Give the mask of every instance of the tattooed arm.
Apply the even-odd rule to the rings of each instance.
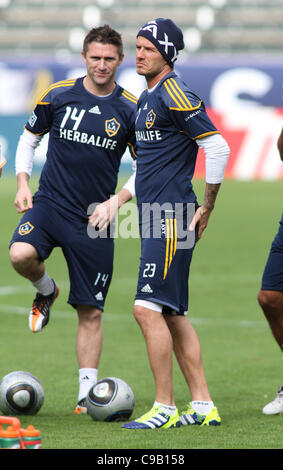
[[[193,231],[198,223],[197,241],[201,238],[203,232],[207,226],[210,215],[214,207],[217,195],[221,184],[212,184],[206,183],[206,185],[203,204],[197,210],[192,221],[189,229]]]
[[[219,134],[215,134],[196,140],[198,146],[204,150],[206,159],[206,185],[203,204],[198,208],[190,225],[189,230],[194,230],[198,223],[197,241],[201,238],[203,232],[207,225],[211,213],[214,207],[217,195],[224,177],[225,170],[230,150],[228,145],[224,138]]]
[[[220,183],[218,184],[212,184],[206,183],[205,193],[204,197],[203,208],[209,210],[207,211],[212,211],[214,207],[217,195],[220,187]]]

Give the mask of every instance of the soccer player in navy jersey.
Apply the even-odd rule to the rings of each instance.
[[[270,328],[277,343],[283,353],[283,213],[282,215],[278,231],[272,243],[262,278],[262,283],[258,298],[259,303],[269,324]],[[265,415],[274,415],[283,413],[283,385],[281,385],[274,400],[267,404],[262,410]],[[277,142],[280,157],[283,162],[283,128]]]
[[[124,187],[115,195],[118,173],[121,159],[128,146],[135,159],[135,140],[134,127],[137,101],[134,96],[115,82],[115,74],[124,57],[121,35],[107,25],[92,29],[85,38],[82,55],[86,68],[86,75],[80,78],[60,81],[50,86],[41,96],[20,138],[16,155],[16,169],[18,189],[15,200],[15,206],[18,212],[24,214],[14,233],[10,246],[10,259],[16,271],[31,282],[37,291],[29,317],[29,327],[34,332],[40,331],[48,324],[50,309],[59,292],[57,284],[46,272],[44,261],[48,258],[55,247],[61,247],[68,266],[70,282],[69,303],[76,309],[79,319],[76,346],[79,369],[79,386],[77,414],[86,413],[85,398],[88,390],[97,380],[98,366],[102,348],[102,311],[112,275],[113,257],[113,238],[106,227],[121,205],[133,197],[134,191],[134,173]],[[41,172],[38,189],[33,197],[28,183],[32,170],[34,150],[46,132],[49,136],[46,162]]]
[[[202,361],[199,339],[193,327],[186,317],[188,306],[188,280],[190,264],[195,241],[194,234],[199,240],[207,225],[222,181],[229,152],[229,147],[207,115],[203,101],[174,73],[174,66],[179,50],[184,48],[182,30],[170,19],[159,18],[146,24],[138,31],[136,46],[136,62],[137,72],[146,78],[148,88],[139,97],[136,124],[137,156],[136,192],[140,220],[141,242],[141,258],[134,314],[145,338],[149,360],[155,381],[156,395],[152,409],[140,417],[122,426],[128,429],[140,429],[169,428],[185,425],[220,425],[221,419],[208,391]],[[172,377],[172,356],[173,350],[190,391],[191,401],[180,417],[175,404]],[[191,183],[199,147],[203,147],[206,158],[206,186],[203,203],[199,206]]]

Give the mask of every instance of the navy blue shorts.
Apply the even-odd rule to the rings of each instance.
[[[112,238],[91,238],[88,233],[88,221],[75,216],[60,212],[54,207],[41,199],[34,201],[33,208],[27,211],[22,218],[13,235],[10,245],[15,242],[26,242],[35,247],[42,262],[48,258],[55,247],[61,247],[68,266],[70,285],[70,289],[68,301],[74,308],[79,305],[90,305],[103,310],[105,300],[112,276],[113,266],[114,244]]]
[[[268,290],[283,291],[283,219],[279,225],[279,229],[272,243],[268,258],[265,267],[262,279],[261,290]]]
[[[141,241],[141,252],[137,290],[135,300],[144,300],[162,305],[162,313],[178,315],[186,315],[188,308],[188,301],[189,293],[188,280],[192,255],[195,244],[195,232],[187,236],[187,227],[185,222],[179,219],[173,211],[165,211],[158,224],[161,226],[160,235],[155,236],[152,231],[153,227],[151,226],[148,233],[145,229]]]

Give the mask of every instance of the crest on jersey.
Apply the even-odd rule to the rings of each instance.
[[[105,130],[109,137],[114,137],[112,136],[116,135],[119,130],[120,126],[120,123],[114,118],[105,121]]]
[[[34,111],[33,111],[28,121],[29,125],[32,127],[34,126],[37,119],[37,117]]]
[[[146,128],[149,129],[153,126],[154,123],[156,118],[156,114],[154,112],[152,108],[148,113],[146,117]]]
[[[19,226],[18,233],[23,236],[29,234],[34,228],[34,226],[29,222],[25,222],[27,223],[24,223]]]

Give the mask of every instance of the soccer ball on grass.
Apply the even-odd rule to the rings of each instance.
[[[22,371],[14,371],[4,376],[0,383],[0,410],[6,415],[34,415],[39,411],[43,404],[44,400],[44,390],[42,385],[38,379],[28,372]]]
[[[135,399],[134,394],[130,386],[126,382],[119,378],[113,377],[107,377],[100,380],[92,387],[90,389],[86,398],[87,413],[95,420],[100,421],[118,421],[127,420],[132,414],[135,404]]]

